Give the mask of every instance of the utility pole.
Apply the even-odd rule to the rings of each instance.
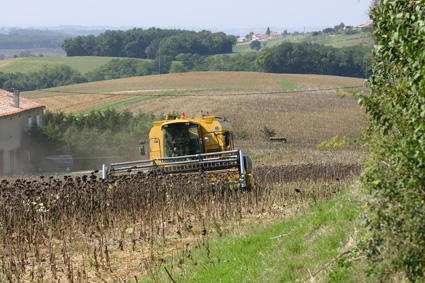
[[[160,70],[161,68],[161,53],[159,48],[159,64],[158,62],[159,66],[159,74],[161,74]]]

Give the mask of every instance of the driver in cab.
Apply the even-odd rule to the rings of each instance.
[[[175,137],[172,143],[174,154],[176,156],[181,156],[186,155],[189,151],[190,138],[185,128],[181,128],[178,133]]]

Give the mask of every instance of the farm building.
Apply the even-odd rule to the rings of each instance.
[[[371,28],[373,24],[374,23],[370,21],[368,22],[367,22],[359,26],[358,25],[358,30],[365,31]]]
[[[44,105],[42,105],[24,97],[20,97],[19,92],[14,93],[1,89],[0,90],[0,175],[7,174],[19,173],[28,169],[30,158],[29,153],[22,146],[22,141],[25,130],[26,131],[35,123],[40,126],[42,126]]]
[[[280,33],[273,31],[271,31],[269,35],[267,34],[256,33],[252,35],[252,40],[269,40],[274,39],[283,38],[283,35]]]
[[[252,35],[252,39],[253,41],[256,40],[264,40],[268,39],[268,36],[266,34],[256,33]]]
[[[272,30],[269,36],[269,39],[276,39],[283,38],[283,37],[282,33],[277,32],[273,31]]]

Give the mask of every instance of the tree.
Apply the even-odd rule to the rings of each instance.
[[[269,26],[266,31],[266,34],[269,35],[270,35],[271,32]]]
[[[205,59],[206,58],[198,54],[180,54],[176,56],[176,60],[181,61],[187,70],[196,71],[203,70],[201,69],[197,69],[202,67],[204,63]]]
[[[261,51],[258,55],[255,62],[256,67],[264,72],[268,72],[271,69],[273,69],[273,57],[271,53],[270,53],[267,48],[266,50]]]
[[[179,61],[173,61],[170,68],[169,73],[177,73],[186,72],[186,70],[183,63]]]
[[[345,25],[342,21],[340,24],[335,26],[334,29],[337,33],[338,32],[344,28]]]
[[[28,50],[20,52],[19,57],[34,57],[34,56],[30,50]]]
[[[260,41],[256,40],[252,41],[251,40],[250,47],[250,48],[255,50],[257,51],[261,49],[261,45]]]
[[[385,281],[396,272],[403,272],[410,282],[423,282],[425,277],[425,203],[424,199],[425,185],[425,62],[422,49],[425,43],[425,30],[423,26],[423,16],[425,12],[424,1],[397,1],[375,0],[371,9],[370,16],[374,23],[374,34],[377,44],[373,51],[372,66],[372,74],[369,79],[370,94],[360,96],[360,103],[370,115],[366,139],[370,154],[361,180],[364,187],[368,189],[370,196],[366,217],[367,230],[364,251],[371,262],[374,271]]]
[[[335,29],[333,28],[325,28],[324,30],[323,28],[323,33],[331,33],[335,32]]]

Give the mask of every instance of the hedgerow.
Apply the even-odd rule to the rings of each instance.
[[[368,81],[371,94],[362,96],[360,103],[367,109],[370,119],[366,140],[370,148],[370,155],[361,181],[372,195],[367,205],[367,223],[368,231],[365,236],[365,251],[372,264],[371,271],[377,274],[384,280],[391,276],[396,272],[403,274],[409,281],[423,281],[425,274],[425,102],[425,53],[423,48],[425,41],[425,0],[397,1],[377,0],[372,4],[370,15],[374,23],[374,33],[377,43],[373,51],[372,70],[373,74]]]

